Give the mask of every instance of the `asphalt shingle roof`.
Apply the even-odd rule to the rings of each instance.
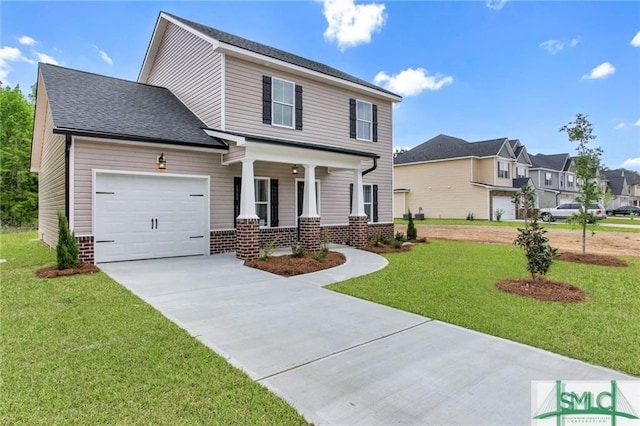
[[[256,42],[207,26],[182,18],[166,12],[161,12],[200,32],[212,38],[236,47],[276,59],[311,70],[334,77],[371,88],[384,93],[399,97],[399,95],[339,70],[318,62],[272,47]]]
[[[74,131],[82,133],[160,142],[225,149],[227,145],[220,140],[209,136],[201,129],[206,126],[183,104],[168,89],[90,73],[48,64],[40,63],[39,68],[50,104],[55,129],[59,131]]]
[[[611,190],[612,194],[616,195],[618,196],[623,195],[624,184],[625,178],[621,176],[616,176],[618,177],[608,177],[608,186]]]
[[[542,154],[530,155],[530,159],[532,164],[532,168],[537,169],[541,168],[546,169],[561,171],[563,171],[567,162],[567,158],[570,154],[565,153],[561,154],[557,154],[549,155]]]
[[[462,139],[446,135],[441,134],[419,145],[406,152],[399,155],[394,159],[394,164],[405,164],[417,162],[438,160],[456,158],[474,156],[481,157],[497,155],[506,139],[504,138],[470,143]]]

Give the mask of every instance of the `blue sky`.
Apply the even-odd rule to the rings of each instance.
[[[573,153],[575,148],[558,129],[581,113],[588,115],[597,138],[592,144],[604,148],[603,162],[610,168],[625,167],[640,171],[640,2],[522,1],[398,1],[354,2],[350,0],[235,2],[200,1],[194,2],[66,2],[18,2],[5,0],[0,3],[0,81],[11,86],[18,84],[26,91],[35,81],[38,60],[129,80],[136,80],[158,15],[161,10],[319,61],[404,95],[404,100],[394,111],[394,146],[410,148],[442,133],[473,141],[502,137],[519,138],[531,154]]]

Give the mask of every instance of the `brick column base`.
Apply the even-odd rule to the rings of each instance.
[[[79,258],[81,262],[86,263],[93,264],[95,260],[94,255],[94,236],[80,236],[76,238],[79,249]]]
[[[368,239],[368,216],[349,216],[349,224],[350,238],[349,245],[353,247],[359,248],[363,248],[367,245]]]
[[[254,260],[260,256],[260,246],[259,223],[259,219],[242,219],[238,218],[236,221],[236,257],[245,260]]]
[[[300,243],[305,250],[314,252],[320,250],[321,248],[322,237],[321,236],[320,217],[299,217]]]

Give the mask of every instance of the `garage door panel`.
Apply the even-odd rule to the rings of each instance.
[[[94,231],[96,242],[96,262],[205,254],[208,243],[208,224],[207,209],[208,197],[204,196],[208,191],[207,179],[202,178],[155,176],[98,173],[96,177],[95,216]],[[202,196],[192,196],[192,194],[202,194]]]
[[[503,210],[502,219],[507,220],[514,220],[516,215],[515,214],[515,204],[511,201],[511,197],[501,196],[493,196],[493,217],[495,217],[495,212],[499,209]]]

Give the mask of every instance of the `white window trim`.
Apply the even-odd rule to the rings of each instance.
[[[498,161],[498,178],[505,179],[509,179],[509,166],[508,162],[502,161]],[[503,171],[505,176],[501,176],[501,171],[502,173]]]
[[[304,178],[296,178],[294,184],[294,191],[295,195],[294,204],[294,215],[297,225],[298,221],[297,207],[298,205],[298,182],[304,182]],[[318,179],[315,180],[316,186],[317,212],[321,217],[321,181]]]
[[[255,190],[255,185],[257,180],[263,180],[267,181],[267,202],[255,200],[255,207],[256,215],[258,210],[257,207],[260,203],[260,205],[266,204],[267,208],[267,219],[265,225],[259,225],[263,228],[270,227],[271,220],[270,216],[271,210],[271,181],[270,183],[271,178],[265,177],[254,177],[254,192]]]
[[[367,101],[356,99],[356,139],[358,140],[371,142],[373,139],[373,104]],[[369,121],[362,119],[358,118],[358,103],[368,104],[370,106],[371,116],[371,120]],[[369,130],[370,138],[368,139],[363,138],[359,137],[358,132],[359,127],[358,124],[360,122],[369,123]]]
[[[363,184],[363,201],[365,213],[366,213],[366,206],[370,204],[370,215],[368,215],[368,222],[374,223],[373,222],[373,213],[374,203],[373,184]],[[370,193],[371,197],[370,198],[371,202],[366,202],[365,199],[365,191],[367,187],[370,189]]]
[[[272,119],[271,122],[272,126],[293,129],[295,128],[295,99],[296,101],[295,86],[296,86],[294,82],[280,78],[274,77],[272,75],[271,106],[271,115]],[[276,80],[292,85],[293,103],[289,104],[275,100],[275,91],[274,89]],[[276,104],[280,105],[291,106],[292,110],[292,115],[291,126],[286,125],[282,124],[278,124],[274,122],[275,116],[275,106]]]
[[[553,184],[553,176],[551,172],[545,172],[544,180],[545,186],[552,186]],[[547,176],[549,176],[549,179],[547,179]]]

